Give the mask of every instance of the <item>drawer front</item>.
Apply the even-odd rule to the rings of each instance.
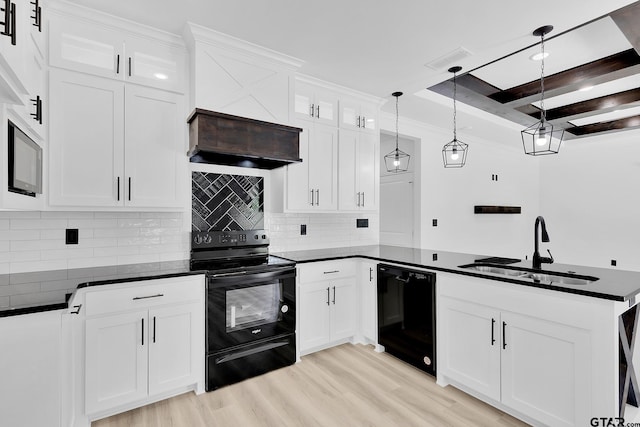
[[[85,298],[86,316],[151,307],[161,305],[197,301],[204,301],[204,276],[194,276],[180,277],[132,282],[101,286],[106,290],[87,291]]]
[[[325,261],[298,265],[298,270],[300,281],[305,283],[351,277],[356,276],[356,260],[348,259],[350,260],[343,260]]]

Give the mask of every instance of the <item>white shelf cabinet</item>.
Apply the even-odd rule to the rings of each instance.
[[[49,183],[49,202],[51,206],[172,208],[181,206],[182,171],[186,166],[184,130],[186,126],[181,119],[183,110],[183,96],[162,90],[127,84],[114,80],[52,68],[50,72],[50,101],[51,105]]]
[[[51,66],[77,71],[112,79],[183,93],[186,88],[186,53],[184,49],[161,41],[139,36],[104,25],[98,21],[75,18],[54,14],[50,21],[50,51],[49,61]]]
[[[152,280],[111,286],[105,290],[88,290],[82,310],[86,311],[85,331],[85,370],[84,413],[91,420],[146,404],[161,397],[193,389],[202,391],[204,377],[204,285],[202,276],[191,276],[182,278]]]
[[[438,298],[439,321],[438,344],[438,381],[446,380],[503,405],[503,409],[511,411],[527,420],[533,420],[544,425],[565,426],[583,425],[588,422],[592,408],[592,344],[589,330],[576,324],[583,318],[588,320],[588,313],[574,312],[576,318],[563,320],[566,301],[560,301],[535,292],[527,297],[520,294],[519,299],[529,301],[528,309],[520,310],[510,302],[510,292],[500,291],[499,287],[484,279],[456,277],[442,273],[438,275],[440,291],[446,293]],[[521,288],[515,291],[527,292]]]
[[[357,327],[356,274],[355,264],[350,260],[345,261],[330,261],[306,264],[299,266],[299,279],[298,288],[300,313],[299,328],[299,345],[301,354],[305,354],[336,344],[341,343],[354,336]]]
[[[377,192],[379,156],[379,144],[377,144],[378,137],[374,134],[351,130],[339,129],[338,171],[339,182],[338,189],[338,207],[340,211],[377,211]]]
[[[338,110],[338,96],[335,92],[297,80],[295,90],[294,113],[298,119],[304,119],[332,126],[337,126]]]
[[[349,129],[374,133],[378,130],[378,109],[377,105],[371,103],[348,97],[344,97],[340,99],[340,104],[339,126],[345,129]]]
[[[286,178],[287,210],[292,211],[335,211],[337,207],[337,181],[338,177],[337,170],[338,132],[337,128],[307,121],[301,121],[296,125],[304,130],[300,133],[300,155],[302,162],[287,166]]]

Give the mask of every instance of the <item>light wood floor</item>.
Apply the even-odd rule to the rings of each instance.
[[[92,423],[93,427],[160,427],[291,426],[461,426],[527,426],[518,420],[450,386],[443,388],[435,384],[435,379],[387,354],[374,352],[371,346],[346,344],[303,357],[300,363],[199,396],[189,393]]]

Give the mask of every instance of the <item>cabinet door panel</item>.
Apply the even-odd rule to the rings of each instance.
[[[502,313],[502,321],[506,323],[506,347],[502,353],[502,402],[510,407],[530,416],[544,424],[563,426],[587,425],[590,417],[580,405],[580,402],[588,402],[590,386],[587,373],[591,371],[589,337],[586,331],[572,327],[513,313]]]
[[[377,186],[377,166],[379,163],[379,158],[376,141],[377,137],[373,134],[364,133],[360,133],[359,138],[357,154],[358,185],[358,190],[361,194],[360,210],[376,210],[377,206],[376,194]]]
[[[193,383],[198,380],[193,378],[197,368],[198,358],[204,356],[197,353],[197,348],[194,344],[195,336],[199,330],[195,324],[197,309],[197,304],[189,304],[161,309],[149,310],[150,331],[149,376],[149,395],[160,393]]]
[[[86,405],[85,409],[87,414],[91,414],[143,398],[147,396],[147,379],[149,336],[148,332],[147,311],[142,311],[86,320]]]
[[[125,57],[126,81],[178,92],[185,92],[185,73],[186,55],[180,50],[159,42],[153,42],[135,37],[127,37],[125,44]]]
[[[111,78],[122,78],[125,73],[125,59],[123,55],[123,38],[117,31],[110,31],[88,23],[75,20],[56,17],[50,20],[50,64],[54,66]]]
[[[361,332],[364,337],[374,343],[377,343],[377,263],[363,261],[360,264],[361,322]]]
[[[354,131],[341,129],[339,133],[338,175],[339,176],[338,187],[339,200],[338,205],[340,210],[357,210],[360,206],[362,198],[360,189],[357,188],[357,180],[358,170],[357,166],[358,136],[358,132]]]
[[[179,174],[185,170],[187,161],[185,142],[185,129],[182,96],[159,90],[132,85],[127,85],[125,91],[127,119],[125,129],[125,204],[130,206],[149,207],[165,207],[180,206],[181,197],[179,185],[181,183]]]
[[[500,400],[500,314],[497,310],[444,297],[439,299],[439,317],[441,324],[438,339],[439,346],[438,351],[439,374],[442,374],[493,399]],[[492,332],[495,341],[492,342]]]
[[[123,84],[112,80],[60,70],[52,69],[50,73],[50,204],[60,206],[122,206],[124,177],[122,176],[124,156],[124,88]],[[120,177],[120,190],[117,186]]]
[[[302,162],[291,164],[286,167],[286,182],[287,204],[287,209],[294,211],[303,211],[312,209],[309,182],[309,165],[310,161],[309,154],[309,146],[311,142],[313,123],[300,121],[296,125],[304,130],[300,133],[299,144],[299,151]]]
[[[353,278],[328,281],[330,288],[331,298],[331,340],[334,341],[353,336],[355,332],[356,322],[356,296],[355,277]]]
[[[323,210],[335,210],[337,206],[337,162],[338,132],[336,128],[315,124],[313,135],[309,145],[309,188],[316,190],[316,207]]]
[[[314,347],[328,343],[331,339],[330,332],[330,288],[328,283],[322,282],[317,283],[303,284],[299,286],[300,304],[300,324],[299,329],[300,351],[303,352]]]

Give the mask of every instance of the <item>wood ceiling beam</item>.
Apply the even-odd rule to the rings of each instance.
[[[597,133],[616,131],[640,127],[640,115],[634,116],[607,122],[603,122],[568,128],[565,131],[576,136],[588,136]]]
[[[629,67],[640,64],[640,56],[633,48],[628,50],[614,54],[604,58],[554,74],[545,78],[545,91],[552,91],[566,86],[573,85]],[[538,94],[540,90],[540,80],[536,80],[488,96],[502,104],[509,103],[524,98]]]

